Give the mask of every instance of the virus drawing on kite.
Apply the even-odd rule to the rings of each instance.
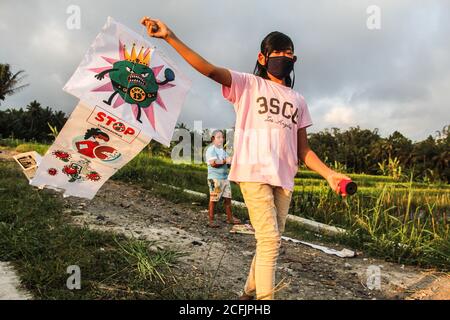
[[[141,117],[142,109],[146,115],[151,125],[155,130],[154,102],[167,111],[166,107],[159,93],[162,90],[175,86],[169,83],[175,80],[175,73],[169,68],[165,68],[164,73],[165,79],[160,81],[156,78],[160,72],[164,67],[163,65],[150,67],[151,49],[142,47],[137,54],[134,43],[130,54],[125,47],[119,40],[119,59],[101,56],[103,59],[112,65],[112,67],[91,68],[90,70],[96,73],[95,78],[102,80],[106,77],[110,77],[110,82],[92,90],[95,92],[112,92],[108,99],[103,102],[115,108],[120,106],[125,103],[130,104],[134,115],[137,120],[142,123]],[[119,95],[113,103],[113,99],[117,94]]]
[[[90,181],[98,181],[102,178],[99,173],[91,169],[89,165],[90,161],[85,159],[81,159],[75,162],[71,162],[63,167],[61,171],[69,177],[68,182],[74,182],[79,181],[77,182]]]
[[[71,155],[68,153],[64,151],[60,150],[57,150],[52,152],[52,154],[57,158],[65,162],[67,162],[71,159]]]

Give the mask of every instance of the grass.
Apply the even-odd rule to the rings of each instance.
[[[142,279],[151,281],[158,280],[165,284],[167,280],[167,276],[160,270],[162,265],[165,269],[171,267],[178,258],[184,254],[173,250],[156,250],[153,252],[149,251],[149,247],[155,248],[157,243],[154,241],[149,244],[147,241],[138,240],[134,240],[129,240],[124,243],[116,240],[116,242],[124,254],[125,259],[137,272]]]
[[[223,297],[218,293],[206,297],[196,285],[202,282],[190,274],[186,274],[178,267],[178,259],[183,253],[167,248],[158,248],[157,243],[130,238],[112,233],[92,230],[71,224],[71,215],[65,211],[60,195],[47,190],[38,190],[31,187],[14,162],[0,161],[0,261],[10,261],[17,271],[24,287],[37,299],[163,299]],[[81,290],[67,290],[66,283],[68,277],[67,266],[78,265],[81,270]],[[178,284],[183,282],[183,288]],[[208,279],[201,279],[206,283]]]
[[[9,139],[0,139],[0,150],[3,148],[13,149],[17,151],[18,152],[22,152],[35,151],[41,154],[42,156],[46,152],[50,145],[38,143],[36,142],[29,142],[19,139],[7,138]]]
[[[328,241],[338,242],[363,250],[370,255],[401,263],[411,264],[448,270],[450,265],[449,225],[447,215],[450,204],[450,189],[412,182],[398,182],[388,177],[366,176],[349,174],[357,182],[360,189],[356,195],[344,199],[332,192],[325,180],[316,178],[318,174],[300,171],[297,178],[290,213],[325,223],[342,227],[348,230],[347,235],[328,239]],[[142,184],[145,187],[173,201],[184,202],[197,202],[206,208],[207,198],[202,199],[184,193],[174,192],[169,188],[161,187],[160,183],[172,185],[204,193],[208,192],[206,184],[206,167],[189,164],[173,164],[170,159],[151,157],[142,152],[122,169],[114,175],[114,179]],[[238,186],[232,184],[233,199],[244,201]],[[297,227],[289,230],[296,230],[293,235],[304,237],[306,232]],[[246,217],[245,209],[233,208],[240,218]]]
[[[449,224],[446,213],[449,207],[449,197],[448,193],[443,197],[432,195],[428,197],[417,197],[411,182],[408,189],[401,193],[395,192],[395,188],[386,183],[380,190],[375,190],[370,194],[358,193],[354,196],[342,200],[328,188],[317,193],[304,191],[295,194],[291,210],[295,213],[322,222],[343,227],[349,231],[337,241],[363,250],[370,255],[400,263],[415,264],[428,267],[435,267],[449,271],[450,258]]]

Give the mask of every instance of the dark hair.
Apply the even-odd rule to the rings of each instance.
[[[283,33],[276,31],[270,33],[262,40],[260,48],[261,53],[266,57],[266,64],[269,56],[274,50],[281,51],[287,50],[289,49],[294,50],[294,45],[290,37]],[[257,60],[253,74],[261,77],[265,79],[269,79],[266,66],[261,65]],[[295,73],[294,71],[292,80],[290,76],[288,76],[284,79],[286,86],[293,88],[295,80]]]
[[[88,139],[96,135],[101,135],[108,139],[109,141],[109,136],[105,133],[99,129],[97,128],[91,128],[87,130],[84,136],[84,139]]]
[[[215,139],[215,135],[220,132],[223,136],[223,131],[218,129],[216,130],[214,130],[211,134],[211,141],[212,143]]]

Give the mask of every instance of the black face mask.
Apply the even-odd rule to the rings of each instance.
[[[292,71],[294,67],[294,64],[296,60],[296,57],[292,58],[291,58],[284,56],[277,56],[273,57],[268,57],[266,67],[268,72],[274,76],[279,79],[283,79],[287,77]]]

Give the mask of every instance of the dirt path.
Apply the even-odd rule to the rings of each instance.
[[[20,288],[20,281],[16,274],[14,269],[9,263],[5,262],[0,262],[0,300],[23,300],[32,299],[31,295]]]
[[[231,299],[241,293],[255,248],[254,235],[233,234],[229,233],[230,226],[223,222],[225,215],[219,215],[221,227],[217,229],[206,228],[207,214],[204,208],[189,204],[176,204],[156,196],[149,191],[134,185],[109,180],[101,189],[92,201],[72,197],[64,199],[65,207],[73,216],[73,223],[95,229],[112,231],[149,240],[158,240],[162,246],[174,247],[189,254],[181,259],[182,269],[186,272],[215,274],[215,287],[228,293]],[[339,258],[300,244],[283,241],[281,252],[278,262],[277,282],[282,280],[289,285],[277,294],[277,299],[450,299],[450,276],[440,275],[431,271],[409,266],[405,266],[365,257],[361,255],[355,258]],[[379,267],[381,271],[381,290],[368,290],[367,285],[367,269],[371,266]],[[325,243],[321,245],[339,247]]]
[[[229,233],[230,226],[224,222],[225,215],[220,215],[221,229],[206,228],[207,214],[203,208],[190,205],[176,204],[156,196],[147,190],[134,185],[109,180],[92,201],[70,198],[65,199],[67,209],[72,211],[76,223],[102,230],[110,230],[150,240],[159,240],[163,246],[175,247],[190,254],[182,260],[186,268],[195,272],[204,268],[212,272],[217,271],[216,282],[225,290],[237,295],[243,287],[255,248],[255,241],[253,235],[234,234]],[[283,241],[278,265],[277,282],[283,279],[290,284],[277,295],[281,299],[401,299],[412,297],[419,299],[432,298],[436,295],[442,297],[450,298],[450,291],[446,293],[441,292],[441,282],[448,285],[450,279],[433,274],[433,272],[413,267],[400,265],[362,256],[349,259],[338,258],[306,246]],[[368,290],[367,285],[367,270],[368,266],[378,266],[381,271],[381,290]]]

